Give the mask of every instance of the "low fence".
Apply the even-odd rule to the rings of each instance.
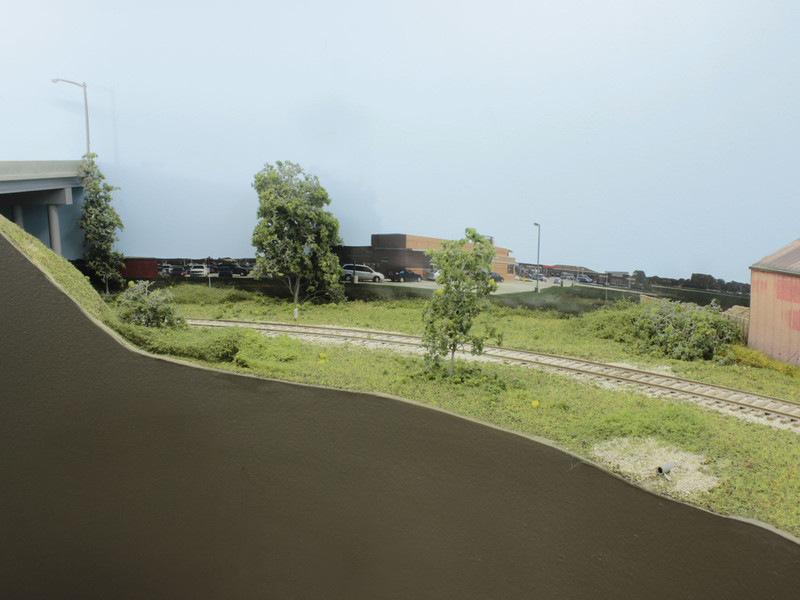
[[[738,326],[742,336],[742,340],[747,343],[749,335],[750,319],[750,308],[742,306],[733,306],[722,314],[732,321]]]

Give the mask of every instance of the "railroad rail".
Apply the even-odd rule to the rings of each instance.
[[[509,364],[542,367],[574,375],[610,382],[634,389],[646,394],[691,401],[718,410],[736,412],[786,426],[800,433],[800,402],[782,399],[633,368],[531,351],[505,348],[494,346],[485,346],[482,358]],[[270,322],[206,319],[186,319],[191,327],[224,327],[235,326],[252,328],[268,335],[284,335],[302,338],[326,339],[332,341],[379,345],[421,352],[421,337],[408,334],[336,326],[293,324]],[[468,351],[459,354],[470,358]]]

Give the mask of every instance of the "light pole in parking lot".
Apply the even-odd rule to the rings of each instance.
[[[537,268],[536,291],[538,294],[539,290],[539,277],[541,273],[540,254],[540,249],[541,227],[539,223],[533,223],[537,228]]]

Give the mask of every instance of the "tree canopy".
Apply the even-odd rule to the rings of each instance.
[[[123,265],[124,255],[114,249],[114,244],[118,241],[117,232],[125,229],[121,219],[111,204],[111,193],[118,188],[107,183],[104,176],[95,162],[96,154],[88,154],[83,157],[79,173],[84,192],[82,214],[78,221],[78,225],[84,232],[85,259],[88,269],[105,283],[106,293],[109,294],[109,282],[122,282],[120,271]]]
[[[487,296],[498,287],[491,277],[491,267],[495,252],[493,243],[473,229],[466,229],[464,239],[444,242],[441,249],[428,251],[431,261],[441,272],[436,282],[442,286],[426,304],[423,315],[424,323],[423,344],[427,351],[427,359],[434,364],[441,363],[449,354],[448,375],[452,376],[455,353],[458,349],[470,345],[472,354],[482,354],[484,342],[495,334],[493,330],[487,329],[477,334],[472,332],[473,322],[485,306]]]
[[[259,197],[258,220],[251,242],[256,249],[256,264],[253,275],[257,278],[266,277],[283,279],[290,291],[295,304],[295,319],[299,303],[314,297],[326,296],[334,300],[344,299],[343,287],[339,281],[340,275],[339,260],[332,250],[341,243],[338,220],[324,208],[332,202],[327,192],[321,185],[317,177],[307,173],[296,163],[277,161],[274,165],[268,164],[255,175],[253,186]]]

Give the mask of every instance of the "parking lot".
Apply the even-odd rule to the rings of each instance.
[[[520,281],[507,279],[497,285],[496,294],[520,293],[525,292],[535,292],[536,288],[536,281]],[[439,287],[434,281],[422,280],[418,282],[408,282],[402,283],[392,282],[388,280],[379,285],[388,285],[404,287],[418,287],[422,288],[435,289]],[[560,286],[560,284],[554,284],[554,278],[548,278],[548,281],[539,281],[539,290],[556,285]],[[567,280],[562,282],[564,287],[568,287],[574,285],[573,281]],[[364,285],[376,285],[371,282]]]

